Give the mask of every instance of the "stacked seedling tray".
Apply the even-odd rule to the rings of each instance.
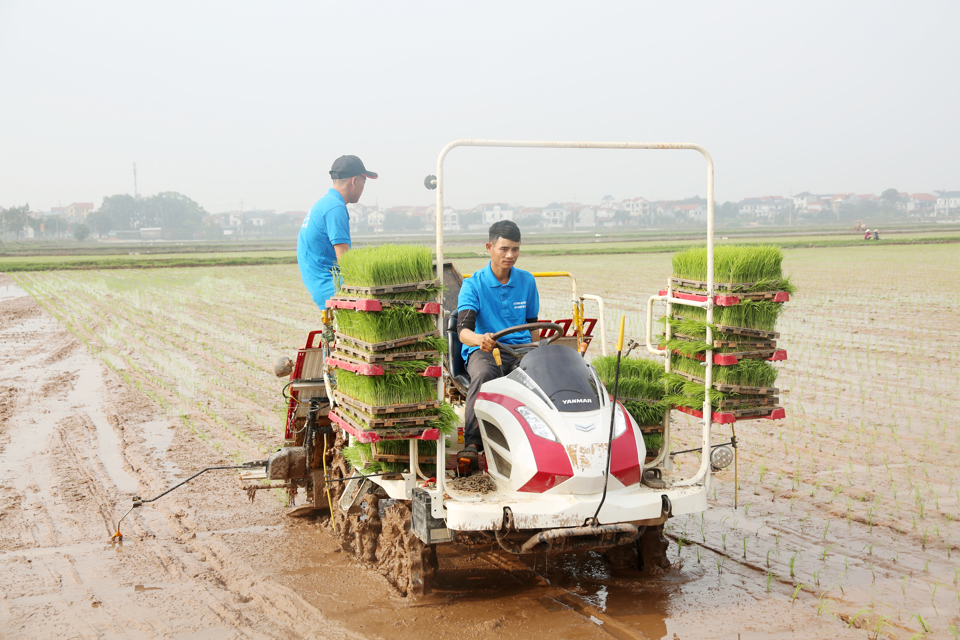
[[[403,471],[411,467],[409,440],[417,438],[420,466],[435,464],[436,440],[455,429],[456,415],[451,406],[437,400],[438,379],[441,375],[441,356],[446,347],[437,328],[439,282],[433,280],[432,255],[427,248],[415,246],[382,245],[374,247],[351,250],[340,259],[337,295],[328,301],[327,307],[335,310],[336,341],[325,363],[336,370],[335,408],[330,413],[331,420],[352,437],[352,444],[343,451],[348,462],[365,473]]]
[[[770,363],[787,359],[786,351],[778,347],[777,321],[794,288],[782,272],[782,252],[779,247],[726,245],[715,248],[714,309],[711,344],[707,343],[706,309],[674,303],[670,316],[664,319],[667,327],[663,337],[666,346],[671,352],[671,373],[666,374],[667,402],[682,412],[701,417],[705,395],[705,353],[712,349],[713,375],[710,397],[713,422],[727,423],[756,418],[778,419],[784,417],[775,385],[778,370]],[[674,299],[707,301],[707,249],[695,248],[675,254],[669,292]]]
[[[623,358],[621,362],[619,383],[617,387],[618,399],[638,424],[643,435],[648,461],[653,460],[663,445],[663,417],[669,405],[664,399],[665,391],[663,379],[665,374],[663,365],[654,361],[637,358]],[[614,390],[617,357],[613,355],[597,357],[592,363],[604,385],[611,394]]]

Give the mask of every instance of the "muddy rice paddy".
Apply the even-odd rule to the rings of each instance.
[[[398,597],[384,578],[343,555],[323,521],[285,518],[285,496],[262,493],[250,504],[232,471],[213,472],[126,517],[122,545],[109,540],[132,495],[152,496],[202,467],[260,459],[281,443],[284,407],[269,363],[279,354],[293,354],[317,318],[294,266],[30,273],[0,278],[0,638],[521,638],[547,636],[561,638],[953,638],[959,633],[960,520],[960,254],[953,245],[790,250],[784,265],[799,289],[779,327],[789,359],[778,366],[786,420],[740,422],[736,501],[733,468],[718,474],[708,513],[670,521],[672,570],[654,577],[611,570],[597,555],[523,559],[442,548],[437,593],[418,601]],[[559,258],[522,258],[519,266],[532,270],[571,269],[582,291],[605,297],[608,325],[627,312],[630,337],[642,336],[641,306],[669,274],[669,255],[579,257],[574,266]],[[568,317],[568,283],[541,283],[542,316]],[[700,437],[696,423],[682,419],[676,451]],[[699,464],[695,454],[674,458],[680,468]],[[715,441],[730,438],[730,427],[719,427]],[[483,264],[478,260],[457,265],[468,272]]]

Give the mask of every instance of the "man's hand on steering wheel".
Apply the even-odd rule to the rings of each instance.
[[[481,341],[479,347],[482,351],[488,352],[492,352],[494,348],[498,346],[493,333],[488,333],[480,335]]]
[[[519,359],[532,349],[548,345],[563,334],[564,328],[557,323],[549,322],[534,322],[506,328],[494,334],[485,334],[483,338],[484,342],[490,337],[495,346]],[[548,338],[542,338],[538,341],[521,344],[506,345],[498,340],[504,336],[524,331],[532,331],[534,330],[551,330],[555,332]]]

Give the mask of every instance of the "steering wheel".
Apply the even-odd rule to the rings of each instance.
[[[493,339],[496,343],[497,347],[519,359],[534,349],[548,345],[561,336],[565,330],[563,326],[554,322],[533,322],[506,328],[494,334]],[[542,338],[538,341],[515,345],[507,345],[499,342],[499,339],[507,335],[524,331],[541,330],[550,329],[554,330],[554,334],[548,338]]]

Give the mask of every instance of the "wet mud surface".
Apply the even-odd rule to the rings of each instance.
[[[953,637],[950,625],[960,625],[956,578],[958,421],[957,356],[960,310],[947,292],[960,290],[957,257],[930,255],[943,281],[926,293],[886,280],[883,312],[873,312],[838,295],[858,288],[882,269],[882,264],[853,264],[843,274],[828,273],[811,250],[791,265],[803,292],[781,329],[791,354],[778,385],[784,387],[789,421],[741,423],[738,508],[733,510],[734,477],[729,469],[717,477],[708,513],[669,523],[671,569],[657,576],[612,569],[598,554],[517,559],[494,551],[440,547],[436,592],[419,600],[400,597],[386,579],[343,553],[324,519],[284,517],[283,497],[262,491],[250,504],[233,471],[213,472],[126,517],[122,545],[108,542],[132,495],[152,496],[204,466],[263,458],[280,440],[275,380],[259,376],[255,355],[267,363],[279,350],[270,335],[283,314],[256,307],[242,285],[218,283],[217,295],[231,305],[248,300],[245,325],[208,300],[192,309],[174,287],[163,294],[169,305],[149,301],[148,293],[77,276],[33,275],[21,282],[42,304],[0,274],[0,638],[423,638],[869,638]],[[625,283],[630,290],[651,291],[658,282]],[[618,292],[603,292],[616,312]],[[196,269],[184,276],[198,289]]]

